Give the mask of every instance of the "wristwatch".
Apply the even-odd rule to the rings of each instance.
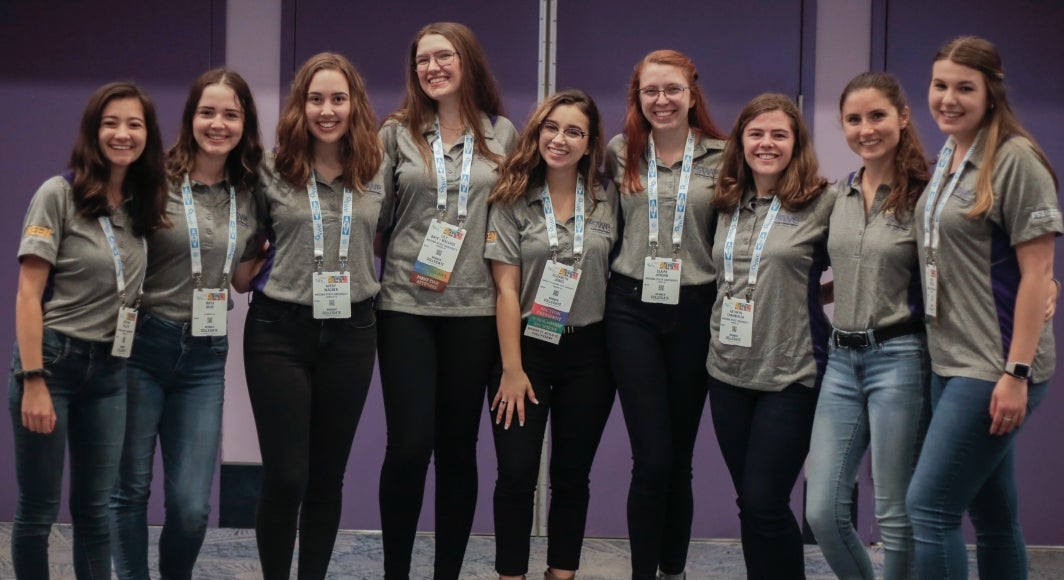
[[[1031,365],[1029,364],[1012,361],[1006,363],[1004,370],[1004,372],[1018,379],[1029,379],[1031,376]]]

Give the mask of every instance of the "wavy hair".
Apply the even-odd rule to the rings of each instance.
[[[714,123],[710,117],[705,98],[698,84],[698,72],[692,60],[687,56],[674,50],[657,50],[648,54],[634,66],[627,94],[627,105],[624,128],[626,138],[625,171],[620,189],[626,193],[635,193],[645,190],[639,175],[640,162],[645,159],[651,131],[651,125],[642,112],[639,90],[642,70],[647,64],[653,64],[676,67],[685,76],[694,106],[688,110],[688,124],[696,133],[709,138],[725,139],[725,135]]]
[[[928,159],[919,137],[912,115],[900,130],[899,141],[893,152],[894,173],[892,177],[892,189],[883,206],[884,213],[892,211],[901,216],[911,214],[920,195],[930,179]],[[870,89],[878,91],[894,108],[899,117],[909,108],[908,98],[899,81],[892,74],[884,72],[866,72],[856,76],[844,87],[839,99],[840,115],[850,94],[860,90]]]
[[[227,156],[225,167],[229,180],[240,189],[250,191],[256,186],[258,165],[264,157],[256,106],[250,89],[246,81],[235,71],[222,67],[203,72],[192,84],[184,105],[179,132],[176,142],[166,153],[166,167],[168,178],[173,182],[180,182],[185,174],[192,171],[199,148],[192,127],[199,103],[205,89],[213,85],[220,85],[233,91],[240,106],[243,117],[243,131],[240,141]]]
[[[408,56],[405,94],[399,108],[385,119],[385,123],[394,121],[406,127],[425,160],[428,172],[433,170],[429,162],[432,158],[431,148],[423,135],[424,129],[432,123],[436,115],[437,103],[422,90],[415,62],[418,44],[425,35],[438,35],[444,37],[458,54],[458,63],[462,72],[462,81],[458,88],[459,108],[462,121],[472,129],[475,142],[474,149],[480,155],[497,163],[503,163],[503,158],[488,149],[479,120],[480,113],[496,117],[504,114],[498,83],[490,70],[486,54],[471,29],[461,23],[447,22],[438,22],[427,25],[416,33],[411,43]]]
[[[993,182],[993,171],[997,155],[1002,145],[1013,136],[1022,136],[1029,141],[1035,154],[1052,176],[1055,187],[1060,187],[1057,178],[1043,150],[1021,124],[1009,104],[1004,81],[1005,77],[1002,59],[995,45],[984,39],[973,36],[965,36],[954,39],[940,48],[933,61],[948,60],[980,72],[987,88],[987,111],[982,123],[985,133],[983,160],[977,181],[975,202],[966,217],[971,218],[987,216],[994,202]]]
[[[347,131],[340,140],[341,176],[344,186],[363,191],[379,170],[383,157],[382,147],[376,128],[376,120],[362,79],[348,59],[337,53],[324,52],[313,56],[305,62],[296,75],[278,121],[275,167],[280,176],[292,184],[304,184],[309,180],[313,167],[313,138],[309,131],[305,110],[309,87],[315,75],[322,70],[335,70],[345,77],[350,91],[351,108]]]
[[[542,187],[546,178],[546,165],[539,152],[540,133],[542,124],[557,107],[564,105],[576,106],[588,119],[587,154],[581,157],[576,167],[577,174],[583,177],[587,190],[592,191],[595,185],[603,183],[606,178],[601,168],[604,155],[603,130],[599,111],[593,99],[583,91],[571,89],[556,93],[539,104],[530,116],[515,150],[506,161],[500,172],[500,178],[496,183],[489,198],[489,203],[511,204],[523,198],[528,189]],[[593,213],[594,205],[588,213]]]
[[[132,82],[114,82],[99,87],[90,97],[83,114],[77,139],[71,154],[69,167],[73,174],[72,183],[74,203],[79,215],[88,219],[109,215],[110,209],[107,194],[111,165],[99,144],[99,132],[104,110],[112,100],[137,99],[143,110],[146,133],[144,151],[127,169],[122,185],[122,198],[135,235],[144,236],[167,224],[165,213],[167,190],[164,167],[163,147],[154,104],[145,92]]]
[[[753,172],[745,160],[743,134],[747,125],[758,116],[780,110],[789,118],[795,141],[791,160],[777,182],[775,193],[784,208],[789,211],[796,211],[821,195],[829,182],[819,174],[818,162],[802,116],[794,102],[786,94],[766,93],[753,98],[742,110],[729,136],[724,152],[716,194],[712,203],[719,211],[732,212],[737,207],[744,191],[753,185]]]

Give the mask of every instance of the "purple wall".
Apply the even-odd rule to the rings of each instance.
[[[174,139],[181,109],[190,82],[201,72],[217,64],[224,53],[224,2],[220,0],[138,3],[102,0],[87,4],[75,2],[42,3],[31,0],[17,0],[0,3],[0,53],[7,57],[0,60],[0,152],[0,175],[5,175],[6,210],[1,217],[0,302],[5,313],[0,324],[0,352],[9,353],[14,340],[14,324],[10,309],[17,289],[18,264],[15,258],[25,209],[34,192],[45,179],[64,171],[77,132],[80,116],[91,91],[107,81],[132,79],[142,85],[155,101],[165,144]],[[0,415],[0,520],[12,520],[16,498],[11,424],[6,408]],[[161,514],[161,506],[152,507],[153,521]],[[70,521],[64,500],[62,520]]]

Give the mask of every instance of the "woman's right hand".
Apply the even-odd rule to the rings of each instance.
[[[496,414],[495,424],[499,424],[505,420],[504,429],[509,429],[516,409],[519,426],[524,426],[525,420],[525,397],[534,404],[539,404],[531,384],[524,370],[504,370],[500,383],[500,387],[492,402],[491,408]]]
[[[22,425],[29,430],[36,433],[48,434],[53,432],[57,419],[51,397],[44,378],[40,377],[24,380],[21,409]]]

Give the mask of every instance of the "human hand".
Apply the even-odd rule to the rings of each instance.
[[[995,435],[1005,435],[1020,427],[1025,420],[1028,392],[1026,379],[1021,379],[1004,373],[997,383],[992,393],[989,411],[992,419],[990,434]]]
[[[523,427],[525,422],[525,401],[526,397],[534,404],[539,404],[527,375],[523,370],[504,371],[500,383],[499,389],[492,401],[491,410],[496,413],[495,423],[499,424],[505,421],[503,429],[509,429],[516,411],[519,425]]]

